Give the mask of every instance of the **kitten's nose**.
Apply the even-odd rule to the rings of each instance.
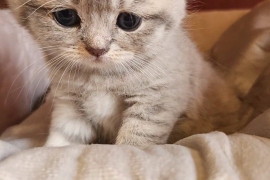
[[[94,56],[99,57],[105,54],[109,51],[109,48],[101,48],[103,49],[97,48],[88,47],[86,48],[89,53]]]

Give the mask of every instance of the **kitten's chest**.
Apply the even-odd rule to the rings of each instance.
[[[54,87],[56,87],[56,93],[61,92],[67,92],[79,94],[91,93],[97,91],[105,92],[109,92],[116,95],[123,96],[127,95],[132,94],[142,88],[150,84],[138,75],[133,75],[137,77],[135,78],[132,76],[104,76],[92,74],[90,75],[84,74],[80,74],[64,73],[60,70],[51,80]]]
[[[122,122],[122,116],[123,112],[126,108],[124,101],[121,97],[115,95],[109,92],[103,91],[98,91],[90,93],[87,97],[85,97],[82,101],[82,107],[87,121],[90,121],[93,126],[97,129],[98,135],[98,136],[102,136],[98,139],[102,139],[115,138],[120,127]],[[106,133],[106,137],[102,137],[105,135]]]
[[[95,91],[97,92],[92,92],[86,95],[82,98],[82,104],[84,111],[89,118],[94,121],[97,119],[101,120],[102,119],[112,118],[113,117],[119,115],[124,108],[125,106],[123,99],[119,96],[117,96],[107,91]]]

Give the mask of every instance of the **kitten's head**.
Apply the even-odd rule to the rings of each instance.
[[[133,66],[138,67],[150,60],[154,56],[161,52],[165,45],[166,39],[178,28],[181,21],[185,15],[185,0],[9,0],[9,4],[19,22],[29,29],[47,54],[51,63],[57,65],[65,66],[77,63],[89,68],[108,69],[115,67]]]

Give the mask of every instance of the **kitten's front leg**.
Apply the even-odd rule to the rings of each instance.
[[[117,137],[116,144],[124,144],[136,146],[142,148],[154,144],[165,144],[172,129],[174,125],[177,120],[178,115],[174,112],[177,107],[173,108],[168,105],[166,105],[162,102],[157,101],[153,101],[149,100],[152,101],[148,103],[142,102],[138,102],[134,104],[124,112],[123,124],[121,128]]]
[[[45,146],[53,147],[57,147],[66,146],[72,144],[86,144],[90,143],[94,141],[96,137],[96,133],[91,124],[85,119],[83,117],[78,111],[78,110],[75,105],[70,102],[66,101],[59,101],[61,102],[56,102],[56,104],[54,104],[54,110],[52,115],[52,119],[49,136],[45,144]]]

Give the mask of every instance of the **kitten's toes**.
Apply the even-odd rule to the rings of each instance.
[[[65,136],[61,134],[56,132],[52,132],[52,134],[51,132],[45,144],[43,145],[46,147],[62,147],[71,145],[71,142],[68,141],[66,137],[65,139]]]
[[[116,141],[116,145],[129,145],[137,147],[141,149],[143,149],[151,145],[153,145],[156,143],[152,143],[144,139],[136,137],[132,138],[133,137],[129,138],[121,136],[118,136]]]
[[[67,142],[51,142],[47,141],[44,145],[44,147],[63,147],[71,145],[71,143]]]

